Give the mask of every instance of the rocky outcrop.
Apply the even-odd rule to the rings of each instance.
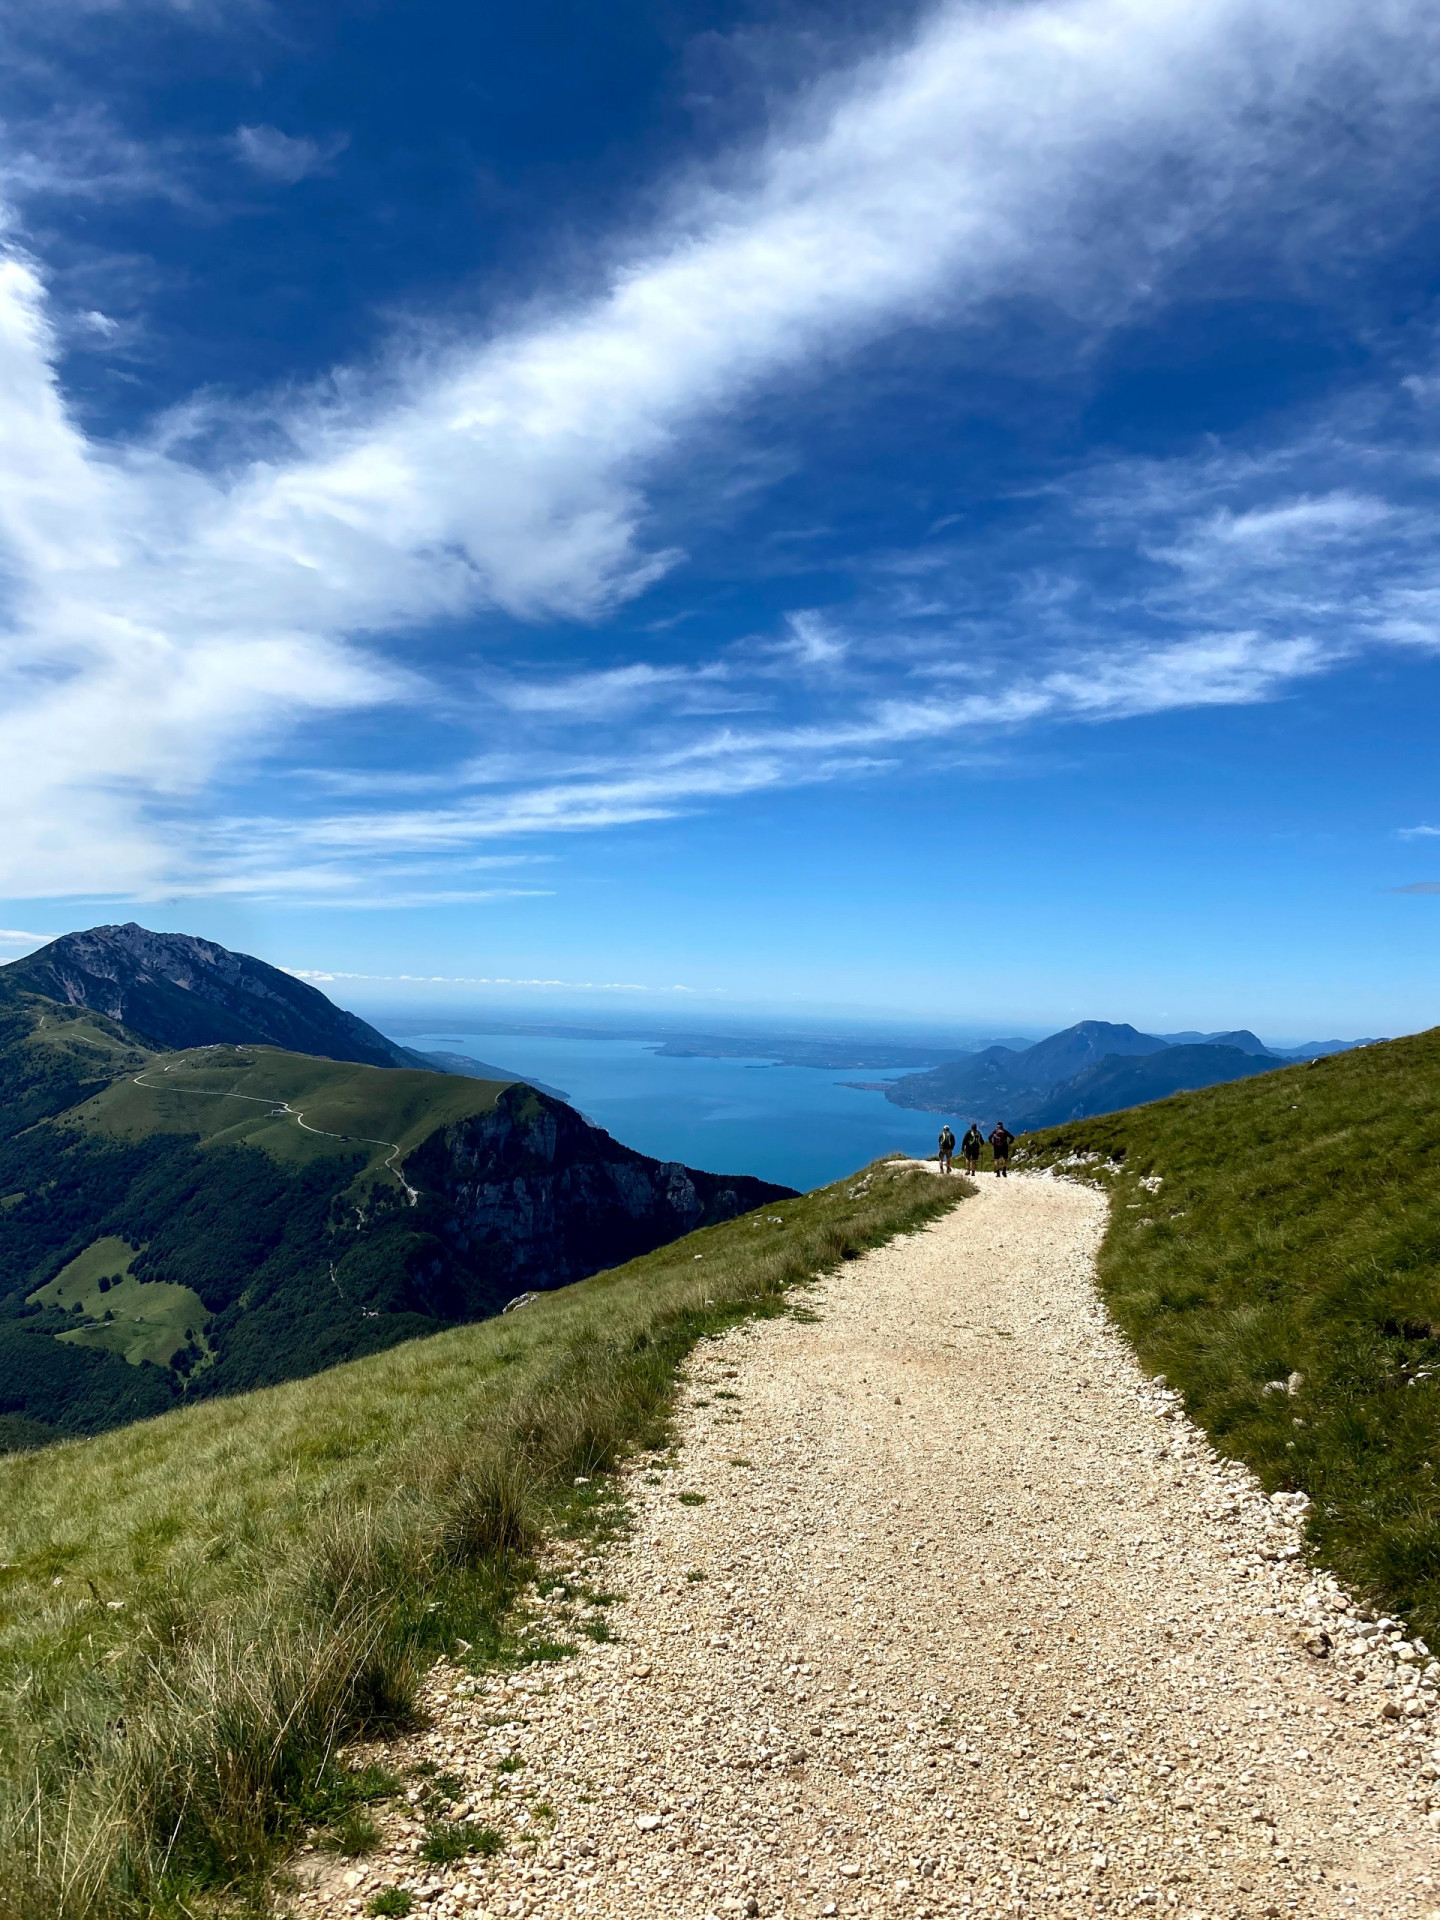
[[[554,1288],[654,1249],[690,1231],[792,1196],[794,1191],[750,1176],[714,1174],[650,1158],[624,1146],[563,1104],[518,1084],[505,1090],[492,1110],[440,1130],[406,1159],[405,1176],[422,1196],[415,1225],[442,1243],[452,1272],[466,1286],[468,1312],[491,1311],[523,1290]]]

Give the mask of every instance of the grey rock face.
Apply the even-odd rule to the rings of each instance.
[[[516,1291],[556,1287],[656,1248],[681,1235],[791,1195],[791,1190],[747,1176],[717,1175],[650,1158],[622,1145],[566,1107],[522,1085],[506,1089],[494,1109],[441,1130],[406,1160],[407,1176],[423,1191],[424,1226],[441,1240],[458,1267],[487,1274],[509,1299]]]
[[[315,987],[265,962],[191,935],[158,933],[129,922],[69,934],[0,971],[0,984],[12,990],[37,992],[62,1003],[101,1012],[152,1044],[168,1048],[224,1043],[272,1045],[312,1055],[379,1066],[434,1066],[386,1037],[357,1016],[337,1007]]]

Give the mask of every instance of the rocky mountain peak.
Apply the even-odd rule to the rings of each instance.
[[[0,969],[0,986],[35,992],[63,1003],[103,1013],[156,1046],[174,1048],[224,1042],[273,1045],[308,1054],[381,1066],[426,1066],[430,1064],[390,1040],[357,1016],[337,1007],[320,990],[263,961],[193,935],[153,931],[133,922],[68,933],[23,959]]]

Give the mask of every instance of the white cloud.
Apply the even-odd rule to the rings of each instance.
[[[1319,546],[1332,547],[1338,539],[1367,537],[1394,515],[1388,502],[1346,491],[1315,498],[1302,498],[1238,513],[1221,510],[1196,531],[1188,547],[1175,548],[1166,556],[1185,566],[1203,565],[1216,550],[1243,551],[1251,564],[1289,565],[1297,552]]]
[[[694,429],[769,383],[813,377],[900,322],[977,319],[994,299],[1035,292],[1099,321],[1151,300],[1193,237],[1253,216],[1271,179],[1313,153],[1331,94],[1384,145],[1434,80],[1438,17],[1404,0],[1051,0],[1002,8],[944,7],[899,52],[818,86],[762,148],[677,193],[666,220],[623,250],[601,295],[528,316],[488,338],[398,356],[383,378],[339,377],[305,404],[279,407],[268,454],[219,472],[187,464],[180,434],[120,448],[88,442],[59,392],[40,272],[18,256],[0,271],[0,395],[10,436],[0,469],[0,525],[9,630],[2,671],[0,891],[15,894],[170,890],[208,871],[204,832],[186,814],[216,774],[271,749],[298,718],[424,697],[419,681],[364,649],[407,628],[486,609],[594,621],[677,563],[645,540],[651,493]],[[794,778],[831,778],[899,742],[1046,715],[1149,711],[1161,699],[1244,699],[1321,656],[1311,641],[1240,634],[1046,672],[968,701],[877,704],[791,750],[790,736],[724,733],[647,758],[641,771],[550,784],[430,815],[407,811],[314,822],[310,847],[459,846],[476,833],[558,831],[638,819]],[[663,690],[666,669],[635,664],[508,696],[532,717],[561,701],[594,718],[632,710]],[[312,170],[322,149],[259,126],[239,130],[237,153],[276,180]],[[1309,520],[1340,509],[1310,503],[1293,523],[1214,522],[1209,545],[1271,551]],[[802,616],[791,633],[811,667],[835,661],[834,634]],[[1389,616],[1423,625],[1427,607],[1414,600]]]
[[[806,667],[829,667],[843,660],[848,649],[845,639],[823,615],[812,609],[800,609],[789,614],[786,621],[793,638],[784,650],[797,664]]]
[[[93,201],[155,199],[188,206],[195,200],[184,161],[185,149],[173,140],[141,141],[119,129],[102,107],[62,108],[21,128],[8,128],[0,156],[0,197],[13,205],[46,199]]]
[[[1019,676],[992,691],[884,696],[874,690],[861,711],[829,721],[758,728],[717,727],[677,746],[658,733],[630,737],[624,758],[607,767],[578,759],[546,778],[517,758],[501,791],[464,792],[467,784],[484,787],[488,769],[468,784],[463,768],[452,777],[456,796],[442,806],[354,810],[307,819],[303,827],[255,818],[239,825],[239,834],[268,872],[284,871],[288,851],[329,854],[337,877],[386,859],[444,858],[493,840],[531,835],[567,835],[672,818],[714,803],[781,788],[823,784],[884,771],[916,751],[990,738],[1043,722],[1102,723],[1185,707],[1235,705],[1262,699],[1325,664],[1310,642],[1235,633],[1206,635],[1164,647],[1095,650],[1047,673]]]
[[[322,140],[301,136],[291,136],[268,124],[238,126],[231,143],[239,159],[259,176],[279,184],[293,185],[308,177],[329,171],[334,161],[349,144],[348,135],[334,134]]]
[[[617,993],[671,994],[723,997],[724,989],[704,989],[677,983],[661,987],[631,982],[602,982],[533,977],[388,975],[291,967],[280,969],[297,978],[319,984],[347,981],[412,986],[440,986],[489,987]]]
[[[487,692],[502,706],[520,713],[551,714],[598,719],[628,714],[725,677],[725,669],[719,662],[698,669],[638,663],[606,670],[561,676],[548,680],[493,680],[487,684]]]

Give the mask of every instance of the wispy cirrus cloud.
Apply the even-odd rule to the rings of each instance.
[[[1048,573],[1037,581],[1016,555],[989,556],[1003,584],[976,600],[974,549],[932,555],[926,601],[919,610],[892,589],[892,556],[876,569],[870,601],[845,615],[796,615],[771,649],[745,644],[683,669],[638,663],[560,682],[539,680],[533,700],[516,678],[501,695],[512,728],[508,752],[451,770],[444,805],[328,813],[307,823],[305,833],[364,862],[380,849],[452,851],[513,836],[560,835],[657,820],[775,788],[874,776],[898,765],[985,751],[1036,726],[1106,724],[1184,709],[1243,705],[1275,698],[1382,645],[1440,651],[1440,508],[1415,497],[1416,449],[1387,444],[1372,413],[1367,435],[1349,441],[1327,430],[1323,458],[1307,433],[1261,457],[1202,454],[1190,462],[1100,461],[1039,503],[1021,545],[1046,552]],[[770,698],[772,667],[819,634],[826,673],[779,711],[716,723],[684,698],[688,683]],[[1323,474],[1362,466],[1397,496],[1295,493],[1296,476]],[[596,756],[596,726],[625,720],[621,751]],[[1111,564],[1100,586],[1084,565],[1099,527]]]
[[[262,123],[257,125],[242,125],[237,128],[231,142],[234,152],[242,163],[261,178],[282,185],[294,185],[309,177],[327,172],[349,143],[349,136],[342,133],[332,134],[323,139],[290,135],[271,125]]]
[[[1168,274],[1228,221],[1252,227],[1290,172],[1330,164],[1327,102],[1370,138],[1364,183],[1404,161],[1406,117],[1433,104],[1440,22],[1409,1],[1046,0],[1001,10],[943,7],[898,51],[817,83],[759,147],[677,187],[662,218],[614,245],[601,292],[555,300],[483,335],[440,343],[419,327],[383,370],[344,373],[306,397],[247,409],[243,435],[220,464],[178,427],[124,446],[92,442],[64,398],[42,267],[18,250],[0,273],[0,379],[9,433],[0,473],[8,635],[0,685],[11,822],[0,840],[0,885],[9,895],[257,884],[265,862],[236,862],[233,833],[193,816],[209,784],[308,719],[431,698],[405,635],[489,612],[517,621],[600,622],[682,563],[676,535],[658,533],[657,502],[692,435],[761,392],[813,379],[901,325],[979,326],[994,301],[1040,296],[1098,328],[1163,299]],[[922,627],[887,631],[872,617],[798,610],[774,646],[811,703],[770,726],[716,726],[702,695],[761,683],[759,654],[674,666],[633,660],[547,682],[511,669],[489,697],[528,726],[641,719],[614,765],[527,734],[516,753],[547,770],[436,810],[385,805],[308,819],[301,835],[313,864],[459,851],[481,839],[637,822],[780,784],[855,776],[918,744],[1067,716],[1097,721],[1178,704],[1252,700],[1339,657],[1335,609],[1298,587],[1294,555],[1410,538],[1380,494],[1336,490],[1195,512],[1143,510],[1112,483],[1107,531],[1093,499],[1092,539],[1126,540],[1157,578],[1130,591],[1105,642],[1080,590],[1051,594],[1038,648],[993,682],[953,696],[921,682]],[[1373,596],[1359,625],[1379,642],[1424,635],[1435,585],[1415,552],[1404,586]],[[249,164],[309,165],[288,135],[252,127]],[[932,624],[961,602],[932,578],[923,607]],[[273,852],[296,830],[276,821],[253,829]],[[1013,617],[1002,604],[985,615],[992,634]]]
[[[726,663],[715,661],[695,668],[640,662],[589,672],[526,680],[516,677],[489,680],[485,690],[500,706],[519,714],[562,715],[594,720],[629,714],[664,701],[693,699],[702,689],[711,689],[728,679]]]
[[[192,207],[197,198],[185,158],[185,143],[165,138],[142,140],[122,130],[100,104],[80,105],[59,105],[43,116],[33,117],[21,126],[7,128],[0,149],[0,197],[13,207],[58,198],[99,202],[118,200],[157,199]]]
[[[679,995],[690,997],[726,997],[723,989],[699,988],[683,984],[656,985],[634,982],[581,980],[539,977],[424,975],[416,974],[378,974],[288,967],[281,969],[297,978],[318,984],[354,982],[411,987],[479,987],[551,991],[556,990],[622,994]]]

